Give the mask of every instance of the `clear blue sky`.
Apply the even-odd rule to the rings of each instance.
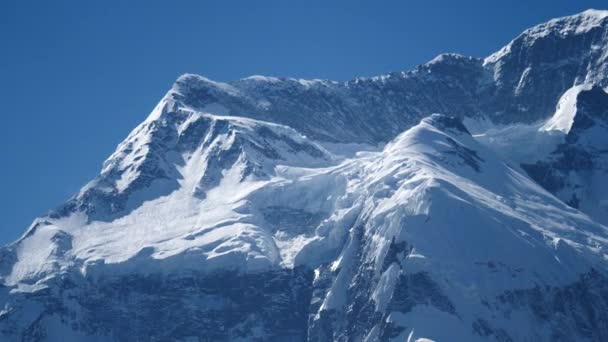
[[[263,1],[55,1],[1,0],[0,5],[0,102],[2,119],[0,181],[0,243],[7,243],[17,238],[33,219],[67,199],[98,172],[103,161],[115,147],[148,113],[180,74],[187,72],[198,73],[217,80],[228,81],[255,74],[309,78],[347,79],[409,69],[443,52],[457,52],[467,55],[484,56],[496,50],[528,27],[554,17],[572,14],[588,8],[607,7],[605,1],[546,0],[458,1],[454,0],[400,1]]]

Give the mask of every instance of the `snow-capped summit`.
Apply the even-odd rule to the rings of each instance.
[[[504,58],[510,54],[516,53],[515,49],[521,44],[525,44],[529,47],[534,44],[540,44],[540,41],[551,36],[558,36],[564,38],[568,36],[573,36],[585,34],[590,31],[600,29],[606,25],[606,18],[608,18],[608,10],[601,10],[589,9],[577,14],[569,16],[553,19],[549,21],[525,30],[522,34],[497,52],[486,58],[485,63],[495,63]]]
[[[573,16],[555,19],[525,31],[500,51],[485,59],[445,53],[413,70],[343,82],[255,76],[221,83],[195,74],[182,74],[144,121],[117,147],[95,179],[59,209],[37,219],[20,239],[0,250],[0,339],[36,341],[203,341],[421,341],[434,340],[499,341],[608,340],[608,222],[606,176],[608,143],[607,12],[591,10]]]
[[[596,84],[603,87],[608,86],[607,76],[608,36],[608,11],[589,10],[572,16],[555,19],[526,30],[499,51],[485,59],[484,65],[492,70],[493,78],[496,88],[491,92],[492,96],[498,97],[501,102],[498,114],[502,117],[500,122],[506,122],[515,115],[518,121],[533,122],[544,118],[553,111],[554,105],[564,92],[573,86],[583,84]],[[543,89],[542,93],[537,91]]]

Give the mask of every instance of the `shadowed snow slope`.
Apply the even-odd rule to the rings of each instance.
[[[544,127],[558,130],[561,139],[560,144],[556,145],[550,154],[527,159],[522,165],[530,175],[544,187],[555,194],[569,205],[586,213],[601,223],[608,224],[608,93],[596,86],[587,85],[583,87],[576,87],[566,93],[559,104],[567,103],[564,107],[558,106],[556,113]]]
[[[607,78],[608,12],[590,10],[571,17],[558,18],[525,31],[500,51],[484,59],[445,53],[411,71],[343,82],[253,76],[225,84],[190,74],[181,76],[157,106],[104,163],[101,174],[65,204],[36,220],[19,240],[0,249],[0,339],[10,341],[453,341],[608,341],[608,237],[605,190],[608,112]]]

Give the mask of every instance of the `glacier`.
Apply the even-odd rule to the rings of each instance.
[[[226,83],[191,74],[181,75],[152,111],[103,164],[101,173],[68,201],[35,220],[19,240],[0,249],[0,339],[10,341],[601,341],[608,340],[608,134],[608,11],[590,10],[532,27],[486,59],[445,53],[413,70],[345,82],[254,76]]]

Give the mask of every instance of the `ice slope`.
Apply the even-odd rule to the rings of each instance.
[[[410,335],[438,340],[551,340],[560,336],[552,317],[536,317],[534,306],[544,303],[512,303],[500,297],[515,291],[540,290],[539,297],[550,287],[560,288],[575,283],[594,268],[605,270],[607,229],[579,212],[568,207],[525,176],[510,167],[473,139],[458,120],[434,114],[395,139],[379,155],[369,156],[362,164],[361,186],[365,195],[359,200],[361,211],[349,232],[349,239],[336,261],[321,270],[317,279],[332,278],[327,291],[317,299],[322,303],[313,321],[312,340],[405,340]],[[566,320],[572,334],[579,334],[569,321],[572,317]]]
[[[171,89],[142,124],[138,126],[106,161],[99,176],[84,187],[78,195],[52,215],[56,217],[64,216],[75,211],[83,211],[92,219],[109,221],[138,207],[144,201],[166,195],[177,188],[183,188],[183,182],[187,182],[197,196],[204,197],[207,190],[216,186],[225,170],[238,165],[241,181],[272,178],[276,162],[294,166],[314,166],[332,159],[331,154],[315,143],[309,141],[291,128],[267,122],[262,122],[236,116],[224,116],[210,113],[206,110],[195,111],[175,100],[175,90]],[[146,188],[145,193],[140,193],[141,188]]]
[[[181,268],[212,271],[215,267],[232,267],[253,270],[283,263],[271,234],[260,228],[247,210],[247,196],[259,188],[285,180],[283,168],[292,167],[305,174],[305,167],[318,167],[335,164],[339,160],[326,150],[288,127],[239,117],[225,117],[189,110],[172,101],[170,92],[143,123],[133,131],[104,164],[101,174],[65,205],[46,217],[38,219],[12,248],[18,260],[8,275],[3,273],[5,284],[36,283],[68,268],[80,268],[81,272],[88,273],[115,265],[110,272],[123,272]]]
[[[535,318],[534,303],[513,303],[500,298],[515,291],[568,287],[589,273],[604,283],[608,230],[555,198],[525,176],[508,166],[472,138],[462,123],[456,118],[434,114],[392,141],[380,152],[368,152],[340,161],[321,160],[318,168],[305,168],[277,163],[271,178],[243,180],[239,162],[223,172],[218,185],[201,198],[195,193],[199,173],[182,171],[202,164],[194,156],[180,168],[180,188],[165,196],[144,202],[140,207],[110,222],[86,219],[84,211],[60,218],[47,217],[20,240],[2,251],[15,261],[2,281],[9,300],[5,306],[4,337],[15,338],[29,328],[51,336],[52,326],[76,336],[96,335],[103,340],[116,336],[117,323],[103,321],[99,327],[89,320],[127,304],[120,297],[95,309],[87,299],[91,290],[108,283],[142,306],[156,305],[167,293],[191,298],[191,284],[208,283],[241,277],[300,279],[299,292],[288,285],[268,291],[295,291],[296,296],[309,298],[302,304],[310,314],[293,320],[306,331],[300,338],[315,341],[352,339],[385,340],[412,336],[443,340],[449,336],[469,340],[482,340],[492,334],[519,340],[532,337],[547,341],[558,334],[552,318]],[[262,328],[261,340],[274,332],[265,327],[268,317],[255,319],[253,327],[243,328],[227,318],[221,319],[223,338],[252,337]],[[233,293],[200,296],[197,315],[206,316],[218,310],[230,310],[223,303],[236,300]],[[565,313],[565,324],[600,324],[595,316]],[[142,281],[158,281],[162,279],[188,279],[181,287],[162,281],[152,293],[142,288]],[[281,310],[296,310],[288,300],[266,303]],[[151,324],[155,318],[139,312],[138,324]],[[175,313],[174,322],[187,322],[187,318]],[[242,305],[252,299],[244,296],[233,305]],[[251,278],[238,278],[237,284],[252,282]],[[156,338],[176,333],[168,328]],[[8,326],[22,327],[13,336]],[[209,334],[209,328],[200,328],[199,334]],[[504,312],[512,312],[513,318],[503,318]],[[93,310],[90,317],[78,313]],[[571,334],[583,334],[572,327]],[[136,337],[142,332],[128,330]],[[70,298],[70,305],[59,299]],[[127,310],[122,315],[138,313]]]

